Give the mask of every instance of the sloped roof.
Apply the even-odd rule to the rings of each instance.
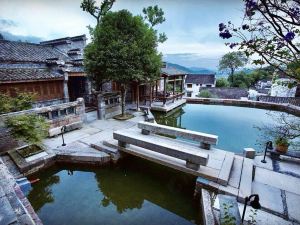
[[[31,69],[33,68],[28,69],[22,68],[6,69],[0,68],[0,83],[3,82],[21,81],[32,80],[48,80],[59,79],[63,79],[64,75],[60,73],[47,70],[43,69]]]
[[[187,73],[183,71],[172,67],[168,67],[166,68],[161,68],[161,71],[162,73],[167,75],[168,76],[184,75]]]
[[[185,83],[202,84],[214,84],[215,80],[215,74],[188,74],[186,78]]]
[[[0,61],[4,61],[27,62],[44,62],[48,59],[58,58],[59,60],[70,61],[73,59],[58,50],[52,47],[46,46],[44,46],[37,44],[28,43],[12,41],[0,40]]]

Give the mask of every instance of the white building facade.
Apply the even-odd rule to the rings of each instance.
[[[216,81],[215,74],[189,74],[186,76],[185,83],[185,96],[188,97],[197,97],[202,87],[215,87],[216,83]]]

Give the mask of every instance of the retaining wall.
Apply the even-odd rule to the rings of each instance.
[[[186,98],[187,102],[187,103],[196,104],[206,104],[219,105],[223,105],[238,106],[243,107],[258,108],[272,110],[286,112],[294,115],[300,117],[300,107],[295,106],[290,104],[281,104],[268,102],[256,101],[245,100],[227,99],[204,98],[203,98]]]

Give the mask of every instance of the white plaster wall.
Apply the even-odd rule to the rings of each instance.
[[[192,84],[192,88],[188,88],[187,85],[189,83],[185,83],[185,92],[186,92],[185,96],[187,96],[187,92],[192,92],[191,98],[192,97],[197,97],[197,96],[199,93],[201,87],[206,87],[210,84],[201,84],[203,85],[197,84],[199,85],[195,84]],[[211,87],[215,87],[215,84],[214,84],[212,85],[211,86]]]
[[[284,97],[295,97],[295,95],[297,87],[290,88],[286,85],[282,85],[277,83],[280,82],[293,82],[289,79],[277,79],[273,84],[271,88],[271,96]]]

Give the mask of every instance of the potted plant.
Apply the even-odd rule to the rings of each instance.
[[[284,154],[288,151],[289,143],[287,138],[283,137],[278,137],[278,139],[277,137],[275,141],[276,147],[276,151],[280,153]]]

